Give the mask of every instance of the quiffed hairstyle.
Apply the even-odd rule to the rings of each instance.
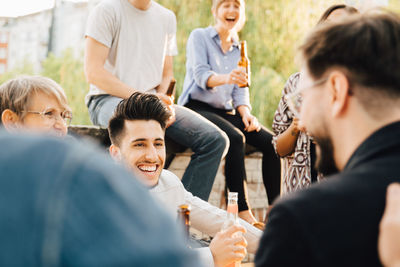
[[[320,18],[318,22],[318,24],[320,24],[326,21],[329,16],[336,10],[342,9],[343,10],[349,14],[358,14],[359,12],[356,8],[346,5],[343,4],[339,5],[333,5],[326,9],[322,16]]]
[[[311,75],[314,79],[320,79],[328,71],[333,68],[338,68],[344,71],[352,87],[358,86],[363,87],[363,90],[356,90],[352,89],[363,105],[367,106],[374,102],[378,104],[383,102],[376,98],[395,96],[394,100],[400,96],[400,19],[398,15],[385,11],[374,11],[360,15],[353,15],[341,22],[325,24],[319,26],[309,35],[304,43],[300,48],[300,54],[301,58],[306,65]]]
[[[146,94],[138,92],[135,92],[127,99],[122,100],[118,105],[111,119],[110,118],[108,129],[110,138],[112,143],[119,146],[120,141],[120,137],[123,133],[125,120],[155,120],[160,124],[162,129],[165,129],[167,121],[171,115],[170,111],[168,109],[158,97],[152,94]]]
[[[25,111],[29,108],[31,96],[36,93],[43,93],[50,96],[54,96],[57,100],[62,106],[67,107],[67,98],[64,91],[59,84],[52,80],[52,79],[40,76],[21,76],[14,79],[8,81],[4,83],[0,86],[0,116],[4,110],[9,109],[14,112],[19,116],[23,117],[25,115]]]

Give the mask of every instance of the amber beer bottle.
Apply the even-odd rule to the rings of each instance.
[[[228,195],[227,216],[227,217],[222,227],[222,231],[226,231],[230,226],[235,225],[239,225],[238,212],[238,193],[236,192],[229,192]],[[241,266],[241,262],[235,262],[226,266],[224,267],[239,267]],[[234,237],[235,236],[241,235],[241,232],[238,232],[234,233]]]
[[[169,97],[173,97],[174,95],[174,91],[176,83],[176,80],[173,78],[171,78],[168,89],[167,90],[166,95]]]
[[[177,219],[179,224],[183,227],[185,233],[185,237],[187,242],[189,241],[190,231],[190,205],[186,204],[181,204],[183,205],[178,206],[178,211],[177,209],[178,215]]]
[[[247,55],[247,44],[245,40],[240,42],[240,47],[241,57],[238,63],[238,67],[243,69],[246,73],[248,77],[247,84],[241,84],[238,86],[242,88],[245,87],[249,87],[251,83],[250,80],[251,76],[250,67],[250,61]]]

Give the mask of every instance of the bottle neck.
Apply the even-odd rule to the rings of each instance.
[[[247,48],[246,41],[242,41],[241,44],[241,57],[243,58],[247,58]]]

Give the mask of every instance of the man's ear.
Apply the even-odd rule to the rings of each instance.
[[[16,113],[9,109],[5,109],[2,113],[1,115],[1,119],[2,123],[6,129],[8,131],[12,131],[17,128],[17,125],[20,120],[19,116]]]
[[[109,152],[112,158],[117,161],[120,162],[122,159],[121,153],[119,147],[118,147],[113,144],[111,144],[109,148]]]
[[[339,71],[332,71],[328,79],[328,86],[330,90],[331,95],[332,115],[334,117],[340,116],[346,109],[348,104],[350,84],[347,77],[343,72]]]

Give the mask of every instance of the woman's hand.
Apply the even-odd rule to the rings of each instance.
[[[300,120],[298,118],[294,117],[293,118],[291,126],[290,124],[291,132],[292,136],[297,136],[299,132],[305,132],[305,128],[301,123],[300,125]]]
[[[277,154],[281,157],[284,157],[291,154],[295,149],[298,137],[300,132],[305,132],[305,128],[301,124],[299,119],[295,117],[294,116],[292,122],[290,125],[284,132],[279,135],[278,136],[276,140],[276,150]]]
[[[242,120],[245,126],[245,131],[250,132],[254,131],[259,132],[261,128],[261,127],[256,117],[250,114],[244,114],[246,115],[242,116]]]
[[[228,84],[235,84],[240,85],[247,84],[248,80],[247,74],[246,73],[243,69],[239,68],[233,70],[228,74],[227,74],[225,83]]]
[[[256,131],[259,132],[261,128],[261,127],[256,117],[251,114],[249,108],[246,106],[239,106],[237,109],[242,118],[242,120],[244,124],[245,128],[243,129],[248,132]]]

